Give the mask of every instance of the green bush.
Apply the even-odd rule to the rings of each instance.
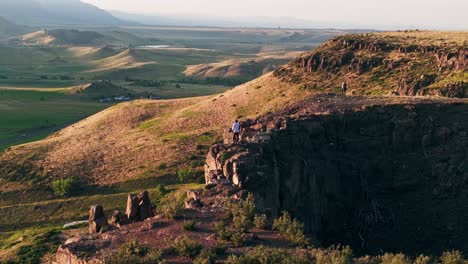
[[[225,223],[221,220],[215,224],[214,228],[217,239],[227,242],[231,242],[236,246],[242,246],[245,242],[247,238],[245,233],[243,230],[228,228]]]
[[[228,216],[232,217],[234,227],[244,232],[253,227],[253,223],[255,215],[255,208],[254,199],[252,194],[248,194],[247,199],[238,201],[226,200],[225,204]]]
[[[461,264],[466,263],[463,256],[461,252],[457,250],[453,250],[453,251],[444,252],[442,255],[440,259],[442,264]]]
[[[158,213],[162,214],[163,215],[168,219],[172,219],[178,215],[184,208],[184,202],[186,195],[178,193],[179,192],[175,192],[165,195],[160,201],[160,205],[157,209]]]
[[[308,246],[310,243],[309,239],[304,235],[304,227],[302,223],[295,219],[292,219],[288,212],[283,212],[283,215],[277,219],[275,219],[273,225],[273,229],[279,231],[281,235],[285,236],[289,240],[296,245],[302,247]]]
[[[233,231],[235,232],[231,232],[230,236],[230,240],[233,244],[234,246],[238,247],[243,246],[247,239],[247,237],[245,233],[241,231],[236,231],[238,232]]]
[[[176,253],[180,256],[193,258],[199,254],[202,248],[200,245],[199,245],[194,241],[187,237],[182,237],[184,238],[177,238],[174,242],[173,247]]]
[[[117,252],[104,256],[103,260],[104,264],[135,264],[164,263],[161,252],[156,250],[152,250],[140,245],[135,241],[130,241],[123,245],[118,248]]]
[[[214,264],[216,259],[216,255],[211,251],[203,250],[195,259],[193,263],[196,264]]]
[[[187,231],[194,231],[196,228],[196,222],[192,220],[186,220],[188,221],[184,221],[183,225],[183,229]]]
[[[254,224],[256,228],[261,229],[266,229],[267,227],[267,218],[265,214],[261,214],[263,215],[256,215],[254,218]]]
[[[215,223],[214,228],[217,239],[224,241],[230,241],[230,237],[231,235],[226,226],[225,222],[222,220],[220,221]]]
[[[76,190],[78,185],[76,180],[72,177],[67,178],[55,180],[52,184],[52,188],[55,196],[66,197],[72,195]]]
[[[318,264],[348,264],[353,263],[353,254],[351,248],[348,246],[341,248],[332,248],[325,250],[316,252],[314,256],[315,258],[315,263]]]

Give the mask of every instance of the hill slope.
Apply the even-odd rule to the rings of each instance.
[[[116,31],[101,33],[93,31],[84,31],[68,29],[56,29],[52,30],[41,30],[10,39],[13,42],[17,42],[17,44],[28,45],[56,45],[79,46],[96,46],[111,45],[128,47],[130,45],[145,45],[153,42],[129,33]]]
[[[192,155],[205,156],[203,149],[220,138],[224,128],[229,127],[234,118],[252,118],[283,109],[313,94],[325,91],[338,91],[337,87],[344,78],[349,79],[352,88],[356,94],[391,93],[396,87],[382,85],[381,81],[392,83],[403,74],[408,78],[418,78],[422,75],[418,71],[422,69],[425,74],[437,74],[436,83],[462,77],[462,86],[466,87],[466,58],[457,59],[444,66],[442,71],[434,73],[425,71],[436,67],[437,52],[420,52],[422,45],[413,51],[397,52],[394,48],[375,52],[376,45],[367,46],[358,42],[370,43],[386,41],[385,45],[402,45],[399,41],[413,43],[420,40],[424,43],[441,38],[439,34],[444,34],[443,43],[433,42],[434,50],[460,50],[461,43],[466,40],[467,34],[421,33],[395,33],[389,34],[354,35],[333,39],[309,54],[302,56],[289,65],[283,67],[277,71],[235,88],[221,95],[178,100],[156,101],[135,101],[117,105],[58,132],[44,140],[11,148],[0,156],[0,175],[2,179],[15,182],[33,181],[47,186],[51,180],[64,175],[72,175],[81,177],[83,181],[104,184],[109,184],[123,181],[136,177],[160,176],[166,173],[174,173],[176,169],[190,166]],[[383,62],[395,56],[407,61],[393,70],[384,70],[389,64]],[[307,66],[306,58],[311,58],[312,71],[306,71],[302,65]],[[382,74],[380,78],[375,79],[374,74]],[[383,64],[374,65],[374,59]],[[406,67],[414,71],[407,72]]]
[[[300,52],[287,52],[285,53],[265,53],[259,54],[256,58],[236,59],[213,63],[188,66],[184,74],[188,76],[200,79],[213,78],[217,78],[240,79],[249,80],[272,71],[277,67],[286,63],[291,59],[298,56]]]
[[[337,91],[342,81],[347,80],[352,93],[373,95],[392,94],[415,96],[413,95],[439,95],[453,97],[468,97],[468,32],[403,32],[357,35],[347,35],[335,38],[315,50],[296,59],[293,63],[276,70],[275,75],[284,81],[295,84],[299,84],[305,89],[321,91]]]

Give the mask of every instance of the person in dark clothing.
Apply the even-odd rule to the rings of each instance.
[[[345,95],[346,97],[347,87],[347,82],[345,81],[342,83],[341,90],[342,95]]]

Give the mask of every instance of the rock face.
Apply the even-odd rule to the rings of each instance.
[[[270,134],[269,140],[233,146],[214,145],[207,156],[205,174],[207,185],[226,179],[241,188],[254,194],[258,208],[275,216],[285,209],[305,223],[306,230],[325,245],[340,243],[350,244],[353,249],[377,253],[382,249],[386,251],[421,251],[436,252],[445,248],[466,248],[468,244],[468,234],[466,229],[468,196],[468,101],[439,101],[415,100],[403,102],[382,102],[378,105],[364,104],[357,98],[339,99],[321,96],[311,99],[287,110],[258,120],[250,128],[250,137],[255,137],[256,132]],[[317,109],[318,105],[328,105],[331,109]],[[314,115],[318,112],[327,113]]]
[[[108,225],[107,219],[104,214],[104,210],[102,206],[98,205],[94,205],[90,207],[89,220],[89,233],[99,233],[104,227]]]

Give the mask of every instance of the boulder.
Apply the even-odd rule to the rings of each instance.
[[[94,205],[90,207],[89,222],[89,233],[96,233],[100,232],[102,228],[108,225],[107,218],[105,217],[103,207],[99,205]]]
[[[112,215],[110,220],[110,224],[118,228],[120,228],[124,225],[129,224],[129,220],[126,214],[125,214],[119,210],[115,210]]]
[[[139,195],[135,195],[129,194],[127,200],[126,216],[130,222],[135,222],[142,221],[146,219],[155,216],[152,209],[152,205],[149,197],[149,193],[146,191],[142,191]]]

